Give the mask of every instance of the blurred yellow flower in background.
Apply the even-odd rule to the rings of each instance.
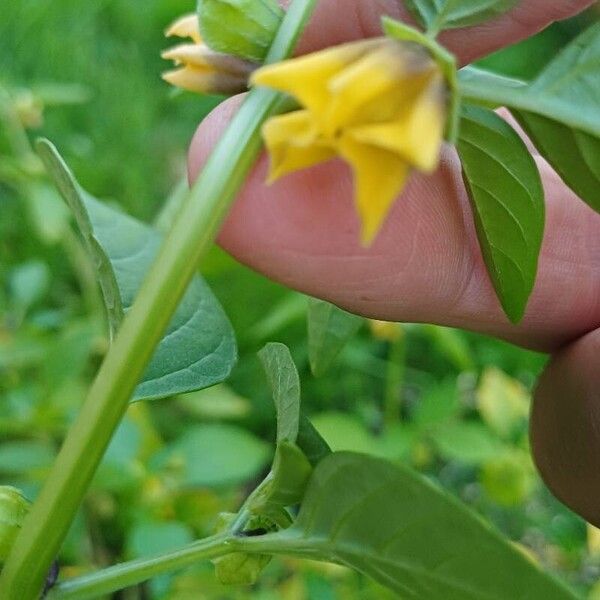
[[[162,74],[163,79],[174,86],[193,92],[215,94],[235,94],[246,90],[249,76],[257,66],[256,64],[239,58],[211,50],[202,40],[199,29],[198,19],[195,13],[181,17],[166,30],[166,37],[175,36],[181,38],[190,38],[192,42],[178,45],[163,52],[161,56],[167,60],[172,60],[178,68]]]
[[[302,105],[301,109],[284,115],[273,117],[265,124],[263,133],[271,158],[270,182],[292,172],[340,156],[352,167],[355,179],[357,209],[362,222],[362,240],[364,244],[372,243],[394,201],[405,187],[411,167],[430,174],[437,167],[447,119],[447,84],[441,69],[425,48],[411,42],[403,42],[386,38],[376,38],[347,44],[261,68],[252,75],[251,82],[290,94]]]

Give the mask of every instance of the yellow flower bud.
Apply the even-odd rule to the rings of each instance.
[[[392,343],[400,340],[404,335],[403,325],[399,323],[389,322],[377,320],[369,320],[369,327],[373,336],[380,340]]]
[[[251,78],[253,84],[267,86],[292,95],[301,104],[302,109],[288,114],[271,118],[265,125],[263,133],[271,158],[270,182],[288,173],[340,156],[352,167],[355,179],[357,209],[362,222],[362,239],[365,244],[371,243],[380,228],[394,201],[404,188],[412,167],[430,174],[437,167],[447,119],[448,86],[441,68],[427,50],[418,44],[386,38],[379,38],[347,44],[258,69]]]
[[[199,30],[197,15],[190,14],[180,18],[167,29],[166,35],[192,39],[192,43],[184,43],[164,51],[161,56],[167,60],[172,60],[178,68],[162,74],[163,79],[174,86],[193,92],[215,94],[233,94],[241,92],[247,89],[248,77],[256,67],[254,63],[211,50],[202,40]]]

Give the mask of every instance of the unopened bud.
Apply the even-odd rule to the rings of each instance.
[[[241,92],[246,90],[249,76],[257,66],[253,63],[239,58],[218,52],[208,47],[202,40],[198,26],[198,19],[196,15],[187,15],[175,22],[166,32],[166,36],[174,36],[191,39],[192,43],[184,43],[164,51],[162,57],[168,60],[172,60],[178,68],[163,74],[163,79],[177,87],[198,93],[221,94],[229,95]]]
[[[200,31],[205,43],[211,48],[216,51],[237,56],[251,61],[262,62],[265,58],[281,22],[284,14],[276,0],[199,0],[198,11]]]

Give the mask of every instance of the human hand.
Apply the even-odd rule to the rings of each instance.
[[[600,368],[593,369],[600,346],[600,301],[600,216],[573,195],[541,157],[537,157],[546,190],[547,224],[536,286],[523,322],[515,327],[505,318],[490,282],[479,249],[456,153],[446,148],[437,174],[428,177],[416,174],[391,213],[374,244],[366,249],[359,244],[359,224],[352,202],[352,180],[350,170],[338,160],[291,175],[268,188],[265,184],[268,158],[263,157],[254,169],[220,236],[220,244],[243,263],[288,286],[332,302],[348,310],[374,318],[396,321],[420,321],[460,327],[494,335],[527,347],[551,352],[555,355],[538,388],[532,418],[532,446],[541,473],[558,497],[589,520],[600,525],[600,473],[597,467],[600,450]],[[485,25],[444,33],[440,40],[465,63],[526,37],[555,20],[568,17],[594,2],[587,0],[523,0],[512,12]],[[408,18],[398,0],[321,0],[298,50],[303,53],[363,37],[380,35],[380,15]],[[241,101],[236,97],[217,108],[199,127],[190,151],[190,177],[195,176]]]

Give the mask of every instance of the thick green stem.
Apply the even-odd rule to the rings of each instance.
[[[249,95],[211,156],[163,245],[162,249],[101,368],[47,480],[25,523],[0,576],[0,599],[33,600],[38,597],[46,574],[57,553],[90,482],[115,430],[127,408],[129,400],[195,271],[200,260],[212,244],[231,205],[261,149],[260,129],[265,120],[279,109],[281,97],[277,93],[264,89],[255,89]],[[277,62],[289,56],[317,0],[293,0],[267,58],[267,62]]]
[[[162,574],[172,572],[192,565],[202,560],[219,558],[233,551],[230,545],[230,538],[226,536],[215,536],[194,543],[174,551],[158,556],[145,558],[121,564],[62,583],[53,589],[48,595],[46,600],[82,600],[106,595],[143,582]]]
[[[64,582],[53,588],[45,600],[84,600],[108,594],[149,580],[157,576],[179,570],[193,565],[203,560],[216,559],[231,553],[286,555],[317,560],[327,557],[328,544],[320,545],[312,540],[308,544],[293,534],[288,538],[280,533],[255,537],[237,536],[230,531],[185,546],[181,548],[159,555],[127,562]]]

